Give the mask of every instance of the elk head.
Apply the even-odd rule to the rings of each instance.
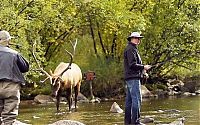
[[[52,89],[52,94],[51,92],[52,97],[56,97],[59,90],[61,86],[61,85],[63,82],[62,78],[59,76],[53,76],[52,79],[52,85],[51,83]]]
[[[55,74],[50,71],[50,74],[41,67],[38,60],[37,59],[34,51],[35,49],[36,43],[35,41],[32,48],[33,48],[32,54],[35,61],[36,62],[39,69],[37,70],[39,70],[47,76],[45,80],[41,81],[43,83],[47,80],[49,79],[52,87],[52,96],[57,96],[58,91],[60,88],[62,83],[64,82],[62,78],[63,73],[70,69],[71,69],[71,65],[73,61],[73,56],[69,51],[65,50],[65,51],[70,57],[70,61],[68,66],[60,73],[55,75]],[[73,54],[75,53],[75,49],[77,44],[77,39],[76,42],[73,44],[70,42],[73,47],[73,52],[74,50]]]

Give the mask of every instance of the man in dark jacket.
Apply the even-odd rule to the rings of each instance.
[[[141,37],[142,39],[143,37],[138,32],[134,32],[127,38],[128,40],[128,44],[124,52],[124,68],[125,80],[127,89],[126,91],[125,110],[125,115],[124,119],[125,125],[143,125],[140,121],[140,116],[141,96],[141,90],[140,86],[141,86],[140,80],[142,76],[142,72],[147,70],[151,68],[151,66],[149,65],[143,65],[137,47],[137,45],[139,45]]]
[[[0,124],[8,125],[12,125],[15,121],[18,114],[18,110],[20,101],[20,92],[21,84],[25,84],[25,80],[22,74],[23,73],[27,72],[29,69],[29,65],[27,61],[16,51],[8,47],[7,47],[11,38],[12,38],[9,33],[10,32],[4,31],[0,31]]]

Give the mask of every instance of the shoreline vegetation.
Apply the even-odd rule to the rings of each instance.
[[[22,1],[14,0],[11,2],[7,0],[3,0],[0,7],[1,11],[0,18],[0,29],[8,31],[13,36],[12,43],[9,47],[19,52],[25,57],[30,64],[30,71],[25,75],[26,79],[26,85],[22,90],[22,99],[32,99],[39,94],[50,95],[51,91],[51,86],[48,80],[44,83],[39,82],[47,77],[37,70],[41,68],[48,72],[52,71],[62,62],[68,63],[71,60],[64,50],[73,51],[71,44],[77,41],[76,51],[74,53],[73,62],[79,65],[83,74],[91,70],[95,72],[96,78],[93,82],[93,93],[95,97],[104,98],[109,98],[124,95],[123,60],[123,52],[127,44],[127,37],[130,33],[135,31],[140,32],[143,38],[138,49],[141,55],[143,64],[157,66],[148,71],[149,77],[144,84],[150,92],[163,91],[169,92],[167,83],[169,79],[174,79],[183,81],[184,85],[181,91],[193,93],[199,89],[200,69],[200,48],[199,44],[200,38],[200,21],[199,0],[169,0],[148,1],[146,0],[135,1],[129,0],[82,0],[72,1],[38,0]],[[88,83],[83,81],[81,87],[81,91],[86,97],[90,97],[90,88]],[[181,89],[173,85],[171,87],[175,89]],[[38,61],[34,60],[34,54]]]
[[[161,98],[178,97],[196,96],[200,95],[200,90],[198,90],[194,92],[181,91],[181,89],[184,90],[183,88],[177,88],[180,86],[176,84],[174,87],[174,88],[170,86],[168,90],[169,91],[164,91],[160,89],[155,90],[153,91],[149,91],[145,85],[142,85],[141,88],[142,92],[142,96],[144,99],[148,99],[155,98],[153,99],[159,98],[157,99]],[[79,93],[78,98],[78,102],[81,103],[98,103],[108,101],[122,100],[126,97],[125,96],[124,94],[120,94],[116,96],[112,97],[98,97],[96,96],[92,98],[89,96],[87,97],[81,93]],[[52,97],[49,95],[42,94],[38,94],[33,98],[22,99],[21,101],[24,103],[28,103],[39,104],[44,104],[56,102],[56,100]],[[66,103],[67,102],[65,97],[63,95],[61,101],[62,102]],[[176,90],[179,89],[178,91]]]
[[[142,84],[141,88],[142,90],[142,94],[143,98],[147,98],[152,97],[156,98],[172,96],[183,96],[198,95],[200,92],[200,81],[198,77],[194,78],[193,76],[191,79],[187,78],[186,81],[179,80],[175,79],[171,79],[165,80],[165,83],[149,84]],[[81,96],[85,96],[82,98],[95,101],[93,97],[92,96],[100,100],[109,100],[113,98],[114,99],[120,99],[124,98],[125,94],[125,87],[124,83],[119,84],[115,84],[116,86],[112,88],[108,88],[104,90],[101,90],[101,88],[96,88],[97,81],[92,82],[93,88],[92,86],[93,90],[92,89],[93,94],[91,96],[91,92],[89,90],[89,86],[88,82],[83,82],[82,88],[80,93],[82,93]],[[50,95],[51,91],[51,86],[48,84],[43,84],[42,87],[38,86],[36,88],[33,86],[26,86],[22,88],[21,100],[34,100],[34,98],[38,95]]]

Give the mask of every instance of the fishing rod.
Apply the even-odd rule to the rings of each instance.
[[[146,72],[151,72],[151,70],[156,68],[162,65],[163,65],[169,61],[171,60],[169,58],[168,60],[158,63],[151,65],[151,67],[148,71],[144,71],[143,69],[143,74],[142,72],[143,76],[141,80],[142,84],[146,84],[147,80],[149,77],[148,73]]]
[[[153,65],[151,65],[151,68],[156,68],[166,63],[167,62],[169,61],[162,61],[164,62],[157,63]]]

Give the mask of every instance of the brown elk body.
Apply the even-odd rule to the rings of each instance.
[[[57,101],[56,103],[57,111],[59,111],[60,98],[62,93],[63,92],[65,91],[69,106],[69,111],[71,111],[72,101],[72,91],[74,87],[75,97],[75,109],[76,111],[77,100],[78,92],[79,94],[82,79],[82,75],[81,70],[77,64],[73,63],[73,55],[69,52],[66,50],[65,50],[68,55],[69,53],[70,58],[70,62],[68,63],[61,62],[56,68],[53,73],[50,73],[50,74],[47,72],[42,68],[41,67],[37,59],[35,54],[34,49],[36,45],[36,41],[33,45],[33,50],[32,54],[38,66],[40,71],[44,73],[47,77],[43,82],[44,82],[48,79],[50,79],[50,82],[52,86],[52,94],[55,98],[56,96]],[[74,45],[71,43],[73,47],[75,54],[75,50],[77,43],[77,39]]]
[[[69,111],[71,111],[72,101],[72,91],[74,87],[75,97],[75,108],[76,110],[77,102],[77,98],[79,91],[80,93],[80,89],[82,78],[82,74],[81,70],[77,64],[73,63],[71,64],[71,68],[70,68],[66,71],[63,74],[63,72],[69,65],[69,63],[67,63],[61,62],[56,68],[51,76],[52,76],[52,86],[53,90],[52,91],[52,95],[56,97],[57,101],[56,103],[57,111],[59,111],[59,107],[60,99],[62,92],[66,92],[66,96],[68,103],[69,107]],[[60,76],[62,80],[59,80],[59,78]],[[62,73],[62,76],[59,75]]]

